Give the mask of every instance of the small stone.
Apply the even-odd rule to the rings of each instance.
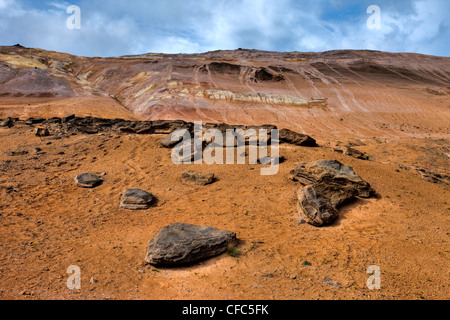
[[[83,173],[76,176],[75,179],[77,186],[85,188],[92,188],[97,186],[102,183],[103,180],[98,176],[96,174],[90,173]]]
[[[327,283],[328,285],[338,289],[342,287],[340,283],[336,281],[333,281],[328,278],[325,278],[323,281]]]
[[[182,181],[186,183],[198,185],[206,185],[211,183],[215,181],[215,178],[213,173],[201,173],[191,170],[182,173]]]
[[[91,277],[90,282],[90,283],[94,284],[98,282],[94,277]]]
[[[144,210],[149,208],[154,199],[155,199],[153,195],[143,190],[136,188],[130,188],[123,192],[121,196],[120,207],[131,210]]]

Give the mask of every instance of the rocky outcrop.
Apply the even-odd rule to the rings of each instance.
[[[150,241],[146,252],[145,262],[157,266],[176,266],[194,263],[220,254],[225,252],[230,244],[234,244],[237,241],[235,232],[221,230],[207,226],[199,226],[183,223],[174,223],[159,230]]]
[[[239,102],[255,103],[264,104],[287,105],[301,106],[306,107],[310,107],[312,103],[314,105],[326,106],[326,99],[322,100],[307,100],[287,95],[275,94],[268,94],[255,92],[235,93],[230,91],[224,90],[207,90],[199,91],[196,95],[196,97],[201,98],[205,98],[213,100],[225,100]]]
[[[304,186],[297,191],[298,201],[298,211],[301,219],[315,226],[323,226],[331,223],[338,217],[338,207],[348,201],[358,196],[366,198],[371,196],[374,192],[370,185],[354,172],[350,166],[343,164],[336,160],[322,160],[320,161],[297,163],[295,167],[291,172],[291,180],[298,181]]]
[[[106,133],[129,134],[167,134],[160,142],[163,147],[171,148],[175,146],[181,139],[177,141],[171,141],[171,133],[176,130],[181,129],[186,129],[192,134],[194,130],[194,123],[179,120],[134,121],[119,119],[108,119],[92,117],[78,117],[70,115],[62,118],[55,117],[48,119],[34,119],[22,120],[9,118],[0,122],[0,126],[2,125],[10,127],[16,124],[26,124],[32,126],[38,122],[39,134],[59,136],[66,136],[76,134],[89,134]],[[254,129],[259,136],[259,130],[263,129],[267,130],[267,142],[270,143],[271,134],[271,130],[278,128],[274,125],[267,124],[259,125],[243,125],[220,123],[204,123],[202,130],[217,129],[225,134],[227,130],[241,129],[244,131]],[[288,129],[281,129],[279,132],[281,142],[303,146],[317,146],[316,141],[308,135],[297,133]],[[246,136],[244,140],[248,141],[250,137]],[[208,142],[204,141],[203,149]]]
[[[417,171],[420,175],[423,180],[434,183],[439,184],[450,185],[450,176],[448,175],[433,172],[420,168],[421,169],[417,169]]]

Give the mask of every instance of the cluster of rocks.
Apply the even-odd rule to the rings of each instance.
[[[157,266],[176,266],[194,263],[223,253],[228,249],[230,245],[235,245],[238,241],[234,232],[221,230],[207,226],[199,226],[182,223],[174,223],[159,230],[149,243],[145,259],[147,263]],[[137,188],[131,188],[124,191],[120,196],[120,207],[124,209],[133,210],[145,210],[150,208],[155,201],[154,195],[144,190]],[[191,170],[182,173],[181,180],[186,183],[203,186],[211,183],[215,181],[214,173],[201,173]],[[98,186],[104,182],[100,174],[94,173],[81,173],[74,178],[77,186],[83,188],[93,188]]]
[[[50,135],[61,136],[75,134],[93,134],[105,132],[113,132],[127,134],[167,134],[168,136],[161,140],[161,145],[170,148],[176,145],[178,141],[171,141],[171,133],[178,129],[186,129],[192,134],[194,130],[194,123],[180,120],[135,121],[119,119],[108,119],[92,117],[77,117],[73,114],[62,118],[55,117],[47,119],[39,118],[40,119],[30,118],[24,121],[17,118],[8,118],[4,120],[0,119],[0,127],[11,127],[17,124],[23,124],[32,126],[40,125],[34,129],[37,136],[46,136]],[[301,146],[317,147],[318,146],[315,140],[309,136],[286,129],[279,130],[280,142],[284,142]],[[206,130],[214,128],[219,130],[224,133],[229,129],[240,129],[244,130],[255,129],[255,130],[264,129],[268,130],[269,139],[271,129],[278,129],[273,125],[233,125],[222,123],[204,123],[202,129]]]
[[[375,193],[370,185],[354,172],[353,168],[336,160],[319,160],[321,161],[305,162],[296,163],[294,168],[290,173],[290,178],[301,183],[302,187],[297,191],[298,201],[298,210],[300,219],[310,224],[318,227],[330,224],[338,217],[338,210],[339,206],[357,197],[361,197],[366,198],[371,196]]]
[[[370,197],[374,192],[370,185],[355,173],[351,167],[343,164],[336,160],[323,160],[319,161],[297,163],[289,175],[292,180],[300,182],[302,186],[298,191],[298,210],[301,219],[315,226],[322,226],[332,223],[338,215],[339,206],[356,197]],[[229,246],[238,243],[234,232],[219,230],[211,227],[190,225],[182,223],[174,223],[159,230],[149,243],[145,260],[148,264],[167,266],[174,266],[196,262],[225,252]],[[73,134],[81,133],[88,134],[111,131],[120,133],[143,134],[167,134],[160,142],[162,147],[173,148],[180,140],[172,141],[172,131],[179,129],[187,129],[191,134],[194,130],[194,124],[179,120],[141,121],[130,121],[119,119],[105,119],[89,117],[81,118],[71,115],[63,118],[37,119],[30,118],[24,121],[9,118],[0,122],[0,126],[12,127],[17,122],[32,126],[39,124],[35,129],[35,134],[39,136]],[[143,210],[148,209],[154,204],[156,199],[150,192],[136,188],[131,188],[124,191],[120,196],[120,207],[129,210]],[[313,138],[287,129],[280,129],[279,134],[280,142],[301,146],[316,147],[317,143]],[[182,183],[204,186],[214,182],[216,178],[213,173],[202,173],[191,170],[182,173],[181,178]],[[93,188],[103,184],[103,179],[99,173],[82,173],[75,177],[76,185],[83,188]],[[202,126],[204,130],[215,128],[224,133],[229,129],[268,129],[277,129],[273,125],[250,126],[208,123]],[[342,152],[360,157],[355,151],[348,147]],[[203,148],[214,141],[203,141]],[[266,159],[259,159],[261,163],[267,163]]]

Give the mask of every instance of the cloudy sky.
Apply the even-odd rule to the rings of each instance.
[[[450,0],[317,0],[313,1],[293,0],[72,0],[68,1],[44,0],[0,0],[0,45],[13,45],[18,43],[22,45],[86,56],[114,56],[152,52],[177,53],[190,53],[242,48],[275,51],[321,51],[337,49],[370,49],[395,52],[412,52],[443,56],[450,56]],[[80,29],[69,28],[66,21],[75,22],[74,11],[67,12],[67,8],[72,5],[80,7]],[[380,28],[369,28],[366,22],[376,23],[376,11],[366,11],[370,5],[376,5],[380,10]]]

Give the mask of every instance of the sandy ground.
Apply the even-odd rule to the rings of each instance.
[[[368,140],[358,149],[369,152],[374,161],[359,160],[335,152],[327,146],[315,148],[281,145],[280,152],[287,160],[280,165],[279,174],[261,177],[258,165],[175,165],[170,160],[170,150],[158,147],[161,135],[77,135],[56,140],[51,137],[37,138],[28,126],[0,129],[1,160],[0,196],[2,200],[0,222],[0,298],[5,299],[445,299],[449,297],[449,187],[422,181],[416,171],[400,169],[395,160],[386,161],[399,150],[399,146],[412,151],[414,146],[440,146],[437,142],[416,139],[387,143]],[[299,186],[287,177],[296,161],[335,159],[349,165],[378,192],[379,197],[359,200],[341,209],[340,219],[331,226],[320,228],[298,223],[295,193]],[[225,254],[194,266],[172,269],[156,269],[143,264],[147,244],[156,231],[174,221],[211,226],[236,232],[240,241],[238,258]],[[131,186],[151,191],[158,199],[156,206],[144,211],[128,211],[118,207],[120,193]],[[180,182],[181,172],[188,169],[214,173],[218,178],[217,182],[203,187],[187,185]],[[74,176],[83,172],[105,172],[104,183],[93,190],[75,187]],[[69,275],[65,271],[71,264],[81,267],[82,290],[70,290],[65,286]],[[366,287],[367,269],[372,264],[381,268],[381,290],[370,290]],[[402,152],[403,165],[424,164],[419,152]],[[27,155],[7,156],[11,151],[29,151]],[[324,279],[340,282],[340,288],[330,286]],[[437,158],[436,153],[429,154],[426,147],[422,154]],[[36,146],[42,149],[38,154],[33,151]],[[312,265],[303,265],[306,260]]]
[[[316,149],[282,144],[279,151],[286,159],[275,176],[261,176],[258,165],[176,165],[171,162],[170,150],[159,147],[160,135],[81,134],[59,139],[35,137],[32,127],[23,124],[0,130],[0,299],[446,299],[450,297],[449,238],[450,186],[423,181],[414,167],[449,175],[450,91],[450,58],[349,50],[318,53],[269,53],[250,50],[220,51],[195,55],[149,55],[117,58],[86,58],[35,49],[0,47],[0,119],[75,115],[136,120],[149,119],[172,119],[239,124],[273,124],[311,135],[321,145]],[[377,191],[379,197],[358,200],[340,209],[340,219],[330,226],[319,228],[297,222],[296,192],[300,185],[287,178],[295,162],[335,158],[351,167]],[[222,255],[190,267],[167,269],[143,265],[147,243],[159,229],[173,222],[207,225],[236,232],[239,239],[239,256]],[[291,106],[236,103],[194,98],[197,91],[206,89],[285,94],[307,99],[321,95],[328,99],[327,107],[295,108]],[[152,192],[158,200],[154,207],[143,211],[129,211],[119,208],[119,194],[133,186]],[[182,171],[191,169],[214,173],[219,181],[203,187],[183,184],[180,180]],[[73,177],[82,172],[104,172],[104,183],[94,189],[77,188]],[[283,81],[252,81],[255,68],[278,70],[285,77]],[[348,143],[370,156],[370,161],[359,160],[336,152],[332,148]],[[366,285],[369,265],[378,265],[381,271],[381,290],[369,290]],[[65,285],[69,275],[66,271],[72,264],[81,268],[81,290],[71,290]],[[239,72],[212,69],[213,61],[234,64]]]

